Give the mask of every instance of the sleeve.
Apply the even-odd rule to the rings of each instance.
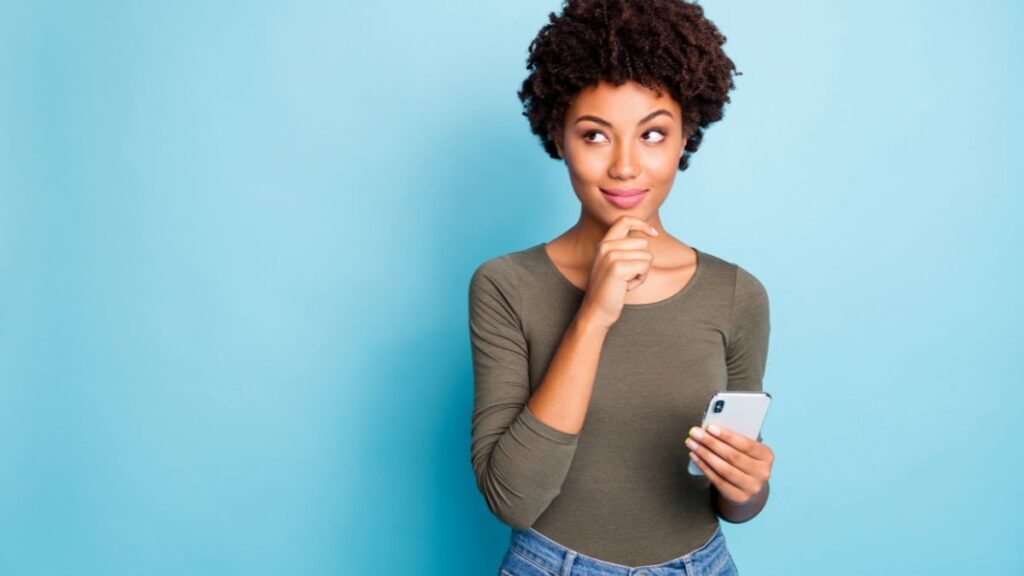
[[[474,397],[471,427],[472,441],[470,456],[478,487],[491,511],[503,522],[516,529],[526,529],[538,518],[560,492],[577,447],[578,436],[557,429],[536,418],[526,406],[530,393],[528,347],[516,307],[519,303],[514,270],[499,258],[483,263],[472,276],[469,289],[469,321],[474,383]]]
[[[726,355],[728,378],[727,391],[761,391],[766,364],[770,331],[769,304],[766,290],[759,280],[741,267],[737,266],[733,302],[730,314],[730,324]]]

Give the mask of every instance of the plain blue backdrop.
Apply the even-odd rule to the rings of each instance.
[[[525,74],[526,47],[560,2],[39,2],[0,4],[0,574],[494,574],[510,531],[487,511],[469,462],[472,379],[466,296],[470,274],[485,259],[552,239],[574,223],[579,210],[564,165],[545,156],[514,95]],[[741,73],[723,121],[713,125],[661,211],[665,228],[686,242],[745,267],[765,284],[771,301],[772,333],[764,387],[775,397],[763,437],[777,454],[768,506],[750,523],[722,525],[740,569],[748,575],[1022,573],[1024,350],[1021,263],[1024,259],[1023,10],[1019,2],[728,2],[704,1]]]

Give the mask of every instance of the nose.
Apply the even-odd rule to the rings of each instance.
[[[609,177],[622,180],[629,180],[634,179],[637,175],[637,164],[635,156],[635,149],[633,145],[626,143],[617,146],[609,169]]]

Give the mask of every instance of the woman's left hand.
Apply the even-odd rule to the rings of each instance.
[[[691,428],[686,443],[691,451],[690,456],[698,467],[713,484],[724,498],[739,505],[745,504],[752,498],[760,493],[769,480],[774,457],[773,451],[765,444],[721,426],[709,425],[707,430],[697,427]]]

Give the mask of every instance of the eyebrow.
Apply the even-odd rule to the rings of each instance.
[[[637,126],[641,125],[659,115],[666,115],[673,119],[672,113],[665,109],[659,109],[649,114],[637,122]],[[591,115],[582,115],[575,120],[574,124],[578,123],[585,120],[589,120],[601,124],[610,128],[612,127],[611,123],[599,117]]]

